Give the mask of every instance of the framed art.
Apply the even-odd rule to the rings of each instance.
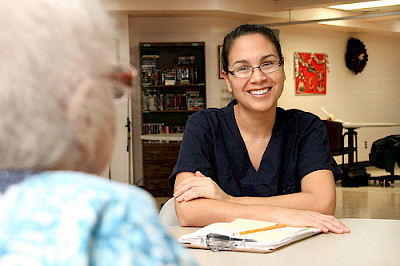
[[[219,45],[218,48],[218,75],[219,79],[223,79],[224,78],[222,72],[222,63],[221,59],[222,49],[222,45]]]
[[[329,70],[328,54],[310,53],[302,53],[296,52],[294,56],[296,90],[295,95],[325,95],[327,90],[326,85],[327,77],[327,73]]]

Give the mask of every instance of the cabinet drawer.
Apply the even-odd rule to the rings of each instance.
[[[157,177],[163,177],[168,178],[168,177],[172,172],[173,168],[175,164],[175,160],[170,162],[145,162],[144,164],[143,173],[145,178],[148,177],[152,178]]]
[[[154,197],[172,197],[173,193],[173,189],[172,188],[169,184],[167,179],[162,180],[158,179],[146,178],[144,180],[144,189],[151,193]]]
[[[144,161],[172,161],[176,162],[179,152],[179,147],[180,145],[176,143],[170,143],[172,144],[167,143],[169,144],[143,144],[143,157]]]

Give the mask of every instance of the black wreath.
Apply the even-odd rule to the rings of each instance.
[[[347,47],[347,51],[345,57],[346,62],[346,66],[356,74],[362,72],[366,65],[368,60],[368,56],[367,51],[364,44],[358,39],[354,38],[350,38],[348,41]]]

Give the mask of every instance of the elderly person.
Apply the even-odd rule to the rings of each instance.
[[[110,79],[116,77],[123,81],[122,73],[109,73],[113,49],[108,46],[114,33],[112,21],[97,0],[3,0],[0,9],[0,22],[3,26],[0,35],[0,187],[0,265],[162,265],[193,264],[192,260],[182,248],[176,244],[159,223],[154,201],[146,192],[134,186],[115,183],[99,177],[109,162],[112,154],[115,128],[114,121],[113,90],[117,89],[116,97],[126,96],[128,88]]]

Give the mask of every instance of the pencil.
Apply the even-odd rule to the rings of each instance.
[[[281,228],[283,227],[287,227],[287,225],[285,224],[277,224],[275,225],[266,227],[257,229],[250,230],[234,233],[234,236],[242,235],[247,234],[259,232],[264,231],[275,229]]]

